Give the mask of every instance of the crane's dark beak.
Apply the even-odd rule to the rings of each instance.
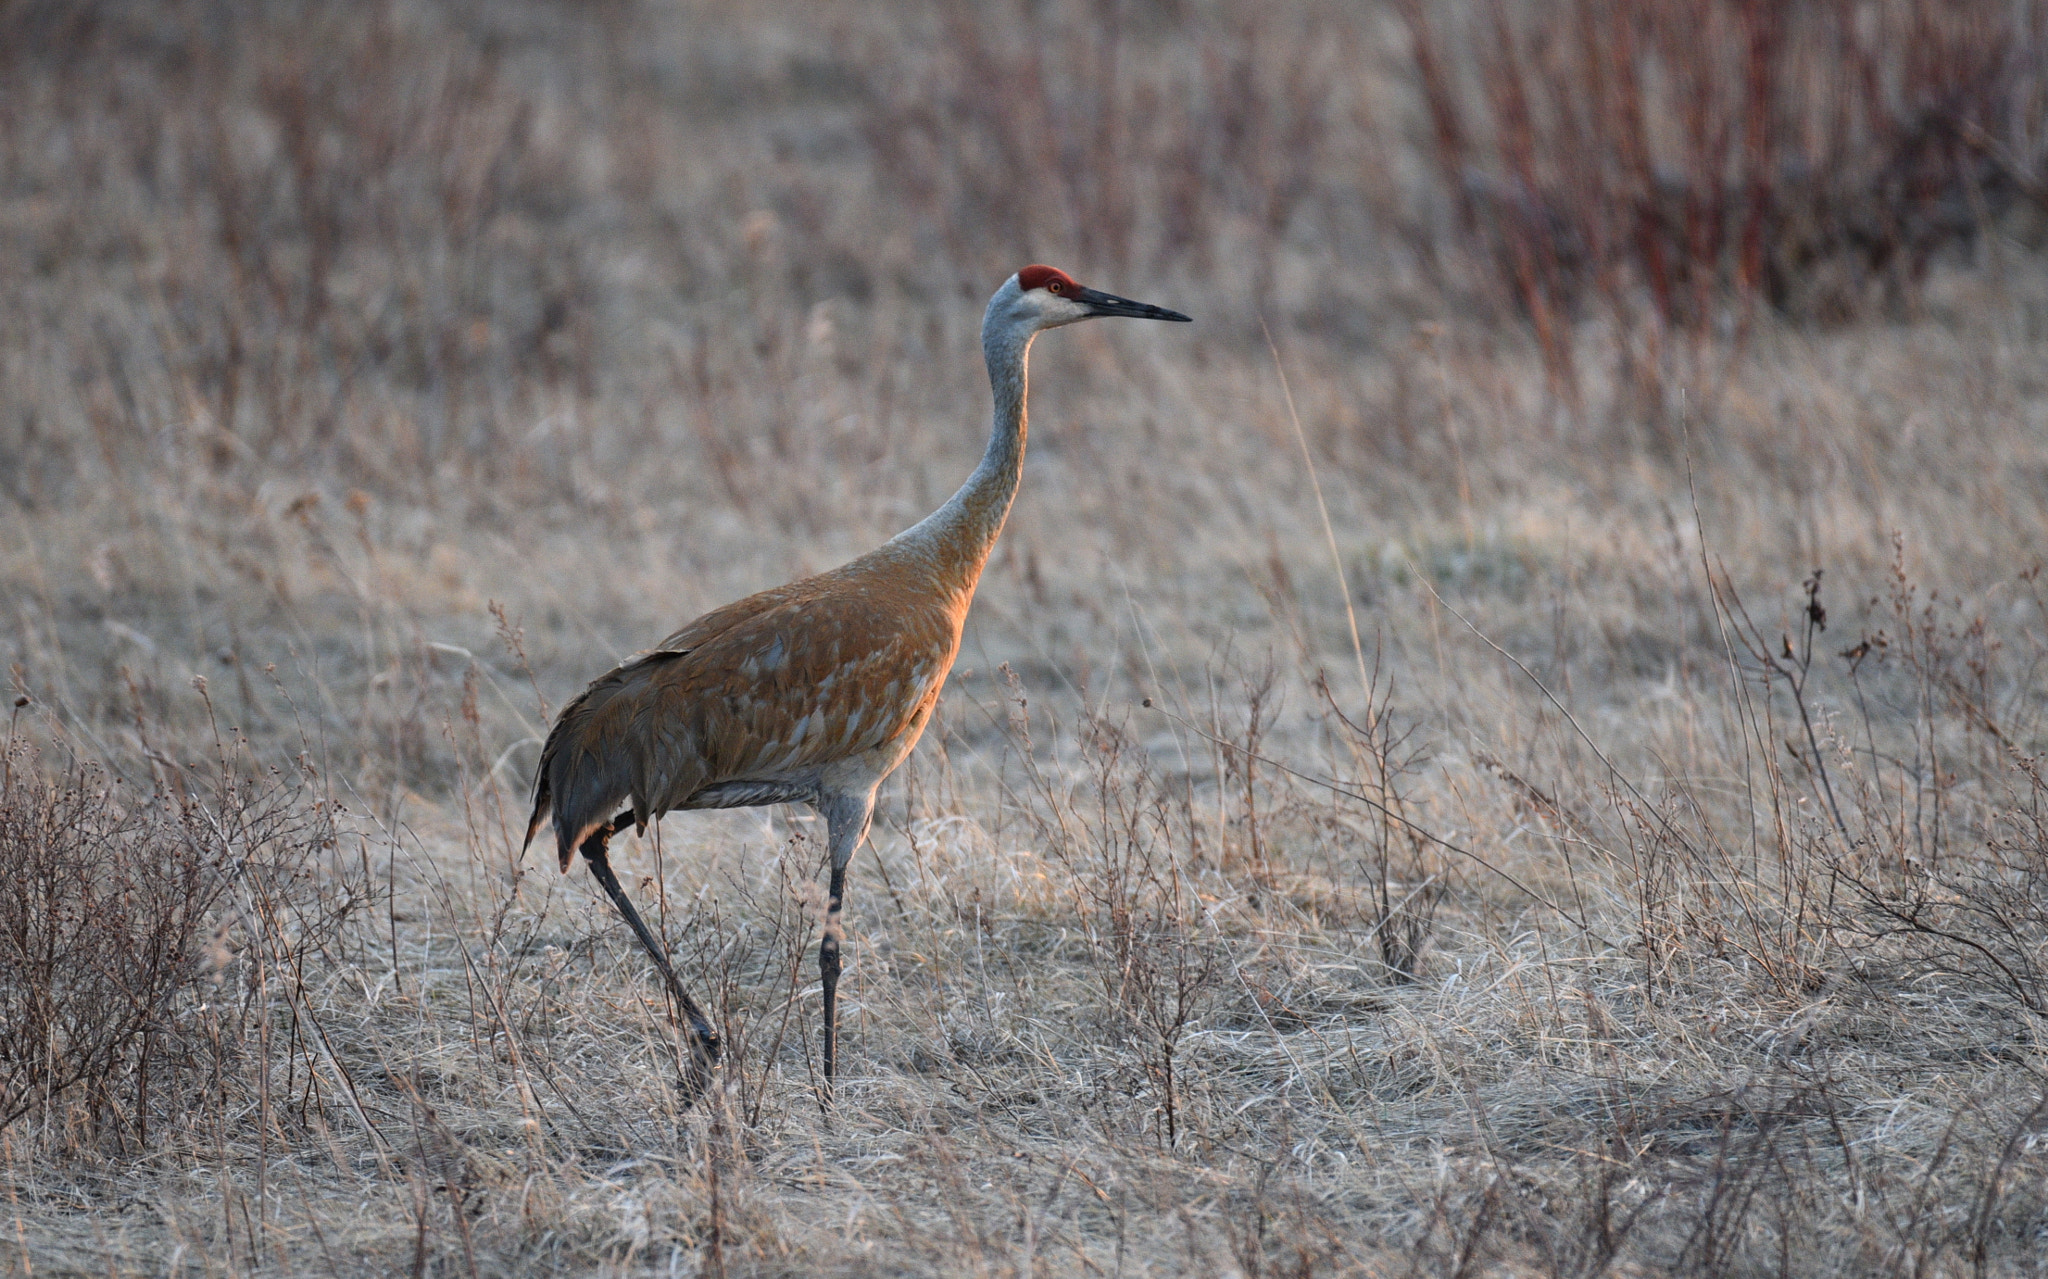
[[[1089,317],[1103,317],[1110,316],[1182,322],[1190,322],[1192,317],[1147,303],[1138,302],[1084,287],[1079,290],[1074,299],[1089,308]]]

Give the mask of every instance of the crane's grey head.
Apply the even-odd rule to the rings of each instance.
[[[1063,271],[1046,265],[1031,265],[1011,277],[992,299],[984,326],[1020,329],[1029,332],[1057,327],[1087,319],[1108,316],[1188,322],[1192,317],[1146,303],[1141,303],[1082,286]]]

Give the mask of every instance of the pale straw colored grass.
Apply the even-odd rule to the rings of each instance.
[[[53,759],[77,750],[144,781],[213,750],[196,674],[250,761],[301,758],[344,805],[350,862],[380,893],[343,943],[262,968],[273,1036],[139,1148],[74,1105],[4,1134],[0,1256],[15,1272],[49,1273],[2029,1273],[2048,1208],[2039,1163],[2041,1009],[1929,934],[1880,938],[1871,901],[1923,896],[1933,912],[1993,898],[1970,894],[1995,834],[2014,852],[1999,882],[2036,886],[2048,398],[2037,370],[2048,278],[2034,256],[1944,264],[1915,315],[1829,331],[1761,324],[1722,383],[1689,397],[1681,450],[1613,405],[1607,332],[1577,330],[1583,415],[1549,400],[1529,339],[1425,288],[1413,244],[1383,225],[1412,196],[1420,124],[1389,29],[1308,5],[1259,28],[1190,8],[1179,25],[1132,12],[1124,65],[1134,84],[1176,86],[1245,59],[1265,129],[1305,99],[1327,103],[1310,194],[1279,233],[1226,170],[1187,248],[1165,226],[1176,138],[1103,135],[1131,189],[1048,196],[1145,209],[1126,243],[1066,227],[986,245],[956,189],[924,190],[865,131],[962,75],[930,14],[398,7],[376,60],[350,18],[304,45],[315,103],[376,137],[397,129],[370,217],[333,195],[331,311],[305,329],[292,293],[306,278],[278,107],[285,26],[246,28],[221,75],[185,82],[150,55],[87,43],[81,66],[126,66],[155,87],[164,155],[215,156],[216,119],[246,175],[285,185],[246,196],[288,287],[280,303],[250,248],[235,272],[218,227],[224,193],[198,161],[136,177],[149,138],[138,110],[51,70],[4,126],[21,184],[1,207],[6,446],[26,477],[0,499],[7,663],[30,700],[14,728]],[[677,621],[745,592],[827,566],[889,535],[944,499],[981,446],[986,393],[973,341],[981,298],[1023,256],[1067,264],[1101,285],[1195,313],[1198,324],[1084,327],[1048,336],[1034,354],[1032,452],[932,732],[900,774],[857,861],[849,910],[845,1081],[829,1115],[816,1094],[816,824],[798,811],[672,817],[654,843],[622,840],[616,861],[735,1053],[713,1098],[693,1110],[676,1091],[675,1034],[639,952],[582,872],[519,856],[527,772],[550,707]],[[1768,644],[1798,638],[1801,580],[1825,569],[1810,706],[1851,844],[1824,808],[1786,688],[1734,643],[1733,590]],[[1890,646],[1855,669],[1837,653],[1884,629]],[[247,357],[229,410],[224,373],[237,325]],[[380,95],[448,135],[396,128]],[[1267,309],[1292,406],[1256,328]]]

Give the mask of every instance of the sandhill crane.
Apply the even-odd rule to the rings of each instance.
[[[607,864],[608,840],[630,823],[638,833],[669,811],[807,802],[827,819],[831,887],[818,955],[823,997],[822,1069],[829,1089],[835,1070],[840,924],[847,864],[868,830],[879,784],[906,758],[920,737],[957,653],[971,597],[1020,483],[1026,436],[1026,368],[1029,345],[1039,331],[1105,315],[1186,322],[1190,316],[1082,287],[1059,269],[1033,264],[1006,280],[987,304],[981,342],[994,397],[993,431],[980,465],[944,506],[879,548],[839,568],[754,595],[706,614],[603,675],[565,706],[548,736],[538,766],[528,844],[551,812],[562,872],[580,849],[593,875],[647,950],[690,1026],[692,1087],[701,1086],[721,1052],[718,1034],[689,995]]]

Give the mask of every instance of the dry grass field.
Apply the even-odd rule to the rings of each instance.
[[[1780,26],[1738,0],[1348,4],[383,0],[370,4],[0,0],[0,635],[10,701],[0,819],[0,1264],[7,1274],[2032,1275],[2048,1260],[2048,167],[2047,19],[2034,3],[1814,5]],[[942,502],[980,454],[989,401],[974,334],[991,289],[1041,259],[1100,287],[1192,313],[1194,326],[1085,324],[1037,343],[1028,472],[933,728],[885,796],[851,879],[841,1087],[823,1108],[817,1062],[820,823],[796,809],[675,815],[613,858],[730,1042],[714,1094],[686,1107],[666,996],[588,875],[519,848],[540,732],[586,680],[705,608],[861,553]]]

